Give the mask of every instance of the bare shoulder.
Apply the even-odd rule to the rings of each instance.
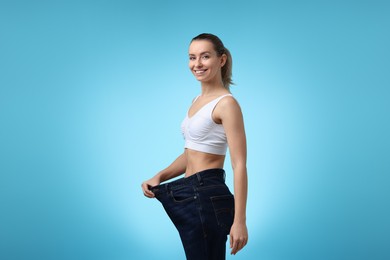
[[[214,115],[214,119],[215,117],[216,121],[220,121],[224,118],[228,117],[241,116],[241,109],[239,104],[237,100],[232,96],[228,96],[221,99],[215,108]]]
[[[237,110],[235,109],[241,110],[240,106],[237,100],[232,96],[227,96],[223,98],[222,98],[218,104],[219,109],[224,111],[229,110]]]

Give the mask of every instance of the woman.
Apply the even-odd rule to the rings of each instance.
[[[192,39],[189,49],[189,67],[195,77],[201,84],[201,94],[193,100],[192,105],[189,109],[181,126],[185,142],[185,150],[173,163],[150,179],[142,183],[142,188],[145,196],[149,198],[155,197],[161,202],[172,221],[178,230],[183,244],[187,259],[192,260],[201,260],[208,259],[212,260],[225,259],[227,235],[230,234],[230,242],[231,254],[235,254],[246,245],[248,238],[246,223],[247,180],[246,159],[246,139],[242,114],[239,104],[232,96],[229,90],[232,72],[232,59],[230,53],[217,36],[210,34],[201,34]],[[223,169],[227,147],[229,147],[232,167],[234,174],[234,198],[225,183],[225,173]],[[184,173],[185,177],[163,184],[159,184]]]

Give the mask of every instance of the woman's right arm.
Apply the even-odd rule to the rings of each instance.
[[[160,184],[160,183],[178,176],[182,174],[186,171],[187,161],[185,153],[183,152],[180,156],[175,159],[169,166],[158,173],[155,176],[148,180],[142,183],[141,187],[145,196],[149,198],[153,198],[154,196],[153,192],[149,190],[149,187],[155,186]]]

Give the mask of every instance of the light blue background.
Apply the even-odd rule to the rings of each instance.
[[[200,92],[199,85],[187,68],[187,49],[191,38],[204,31],[219,35],[233,55],[234,94],[242,106],[247,130],[249,189],[247,220],[250,238],[246,249],[230,259],[292,260],[319,259],[390,259],[389,245],[390,237],[389,83],[390,7],[389,1],[101,1],[0,1],[0,258],[9,260],[20,259],[60,260],[185,259],[177,233],[158,201],[144,198],[140,188],[141,182],[169,164],[184,149],[179,125],[193,97]],[[232,188],[232,169],[226,161],[227,181]]]

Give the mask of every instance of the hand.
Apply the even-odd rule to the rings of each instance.
[[[160,179],[156,176],[142,183],[141,185],[144,195],[145,196],[149,198],[154,198],[155,196],[154,194],[149,188],[160,184]]]
[[[230,233],[230,242],[231,254],[235,255],[238,251],[239,251],[247,244],[248,238],[248,233],[247,228],[245,223],[238,223],[234,222],[231,228]]]

